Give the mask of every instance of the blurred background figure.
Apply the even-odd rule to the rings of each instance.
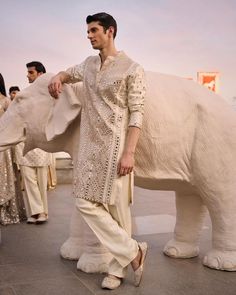
[[[11,86],[9,89],[9,93],[11,101],[13,101],[13,100],[15,97],[18,91],[19,93],[20,90],[18,86]]]
[[[27,215],[27,223],[36,224],[40,224],[48,221],[48,209],[47,192],[47,188],[51,186],[48,184],[48,180],[50,160],[50,154],[38,148],[32,150],[26,153],[23,157],[24,142],[17,144],[15,151],[16,151],[16,161],[20,168],[24,186],[24,193]],[[37,61],[33,61],[26,64],[27,70],[27,76],[29,83],[33,83],[38,77],[46,73],[46,69],[42,63]]]
[[[20,171],[20,167],[17,163],[16,158],[16,151],[17,147],[16,146],[12,146],[14,147],[11,147],[13,155],[13,165],[16,181],[16,194],[21,197],[22,201],[24,198],[22,192],[24,189],[22,176]],[[20,90],[21,89],[17,86],[11,86],[9,89],[9,93],[11,101],[13,101],[16,95]],[[24,219],[26,219],[26,215],[25,214]],[[26,203],[25,200],[24,203]]]
[[[56,186],[57,182],[56,165],[56,159],[54,154],[52,153],[48,154],[50,155],[50,165],[48,167],[48,183],[47,185],[48,189],[54,189]]]
[[[27,76],[29,83],[33,83],[38,77],[44,73],[46,73],[46,69],[44,65],[40,62],[36,61],[33,61],[26,64],[27,70]],[[50,155],[49,153],[50,163],[48,167],[47,189],[53,189],[55,188],[57,183],[56,168],[56,163],[55,156],[51,153]]]
[[[18,223],[25,217],[25,209],[23,201],[22,196],[16,194],[16,190],[15,177],[13,168],[12,151],[11,149],[8,149],[0,153],[0,223],[3,225]],[[6,92],[4,80],[0,73],[0,117],[5,113],[10,103],[10,99],[6,97]]]

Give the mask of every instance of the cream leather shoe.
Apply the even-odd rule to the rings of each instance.
[[[112,277],[110,276],[106,276],[103,280],[101,286],[103,289],[107,289],[112,290],[118,288],[121,284],[121,279],[117,277],[113,276]]]
[[[39,215],[36,221],[36,224],[40,224],[45,223],[48,219],[49,218],[45,215],[47,214],[39,214]]]
[[[27,223],[30,224],[35,224],[37,220],[35,217],[30,217],[27,219]]]
[[[144,243],[138,243],[139,248],[141,251],[141,256],[142,254],[140,261],[140,265],[136,271],[134,271],[134,284],[137,288],[140,285],[143,273],[145,258],[146,258],[147,250],[148,247],[146,242],[142,242]]]

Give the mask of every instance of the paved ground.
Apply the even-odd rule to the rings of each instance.
[[[76,270],[76,262],[63,260],[59,254],[59,248],[68,237],[69,221],[73,204],[70,185],[61,185],[49,193],[50,219],[47,224],[39,225],[29,225],[24,223],[17,225],[2,227],[2,244],[0,248],[0,295],[90,295],[94,294],[153,295],[236,295],[236,273],[217,271],[204,267],[201,262],[204,254],[211,246],[210,220],[206,220],[206,225],[202,235],[200,257],[191,259],[171,259],[162,254],[163,245],[171,238],[174,224],[175,209],[173,193],[135,189],[135,204],[133,208],[133,215],[136,216],[134,228],[135,236],[139,241],[146,240],[149,245],[149,250],[143,282],[139,289],[132,286],[132,274],[130,270],[123,285],[115,291],[105,291],[100,289],[100,285],[103,275],[99,274],[87,274]]]

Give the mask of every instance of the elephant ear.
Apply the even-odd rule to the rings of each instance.
[[[82,82],[72,85],[68,84],[64,84],[62,91],[58,99],[54,99],[54,105],[49,114],[45,129],[46,135],[47,140],[50,141],[54,139],[58,136],[64,133],[73,120],[80,114],[81,109],[81,105],[82,87]]]
[[[19,114],[18,110],[18,103],[14,100],[15,101],[11,102],[6,112],[1,116],[0,121],[0,151],[2,151],[9,148],[13,145],[25,140],[25,136],[23,126],[22,120]],[[22,126],[22,128],[19,127]]]

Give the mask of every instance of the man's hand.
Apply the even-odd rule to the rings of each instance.
[[[62,89],[62,83],[59,75],[57,75],[53,77],[50,82],[48,86],[48,88],[50,95],[56,99],[58,98],[60,93],[61,93]]]
[[[63,83],[65,83],[69,82],[70,78],[69,74],[66,72],[62,72],[64,71],[60,72],[52,78],[48,86],[48,89],[51,96],[57,99],[62,91],[62,87]]]
[[[124,176],[132,172],[133,171],[134,163],[134,155],[137,142],[139,137],[140,131],[140,129],[134,126],[130,126],[128,129],[128,132],[126,137],[126,141],[123,153],[121,158],[118,164],[117,170],[117,174],[120,176]]]
[[[130,152],[124,152],[118,164],[117,172],[119,176],[124,176],[132,172],[133,171],[134,163],[134,153]]]

